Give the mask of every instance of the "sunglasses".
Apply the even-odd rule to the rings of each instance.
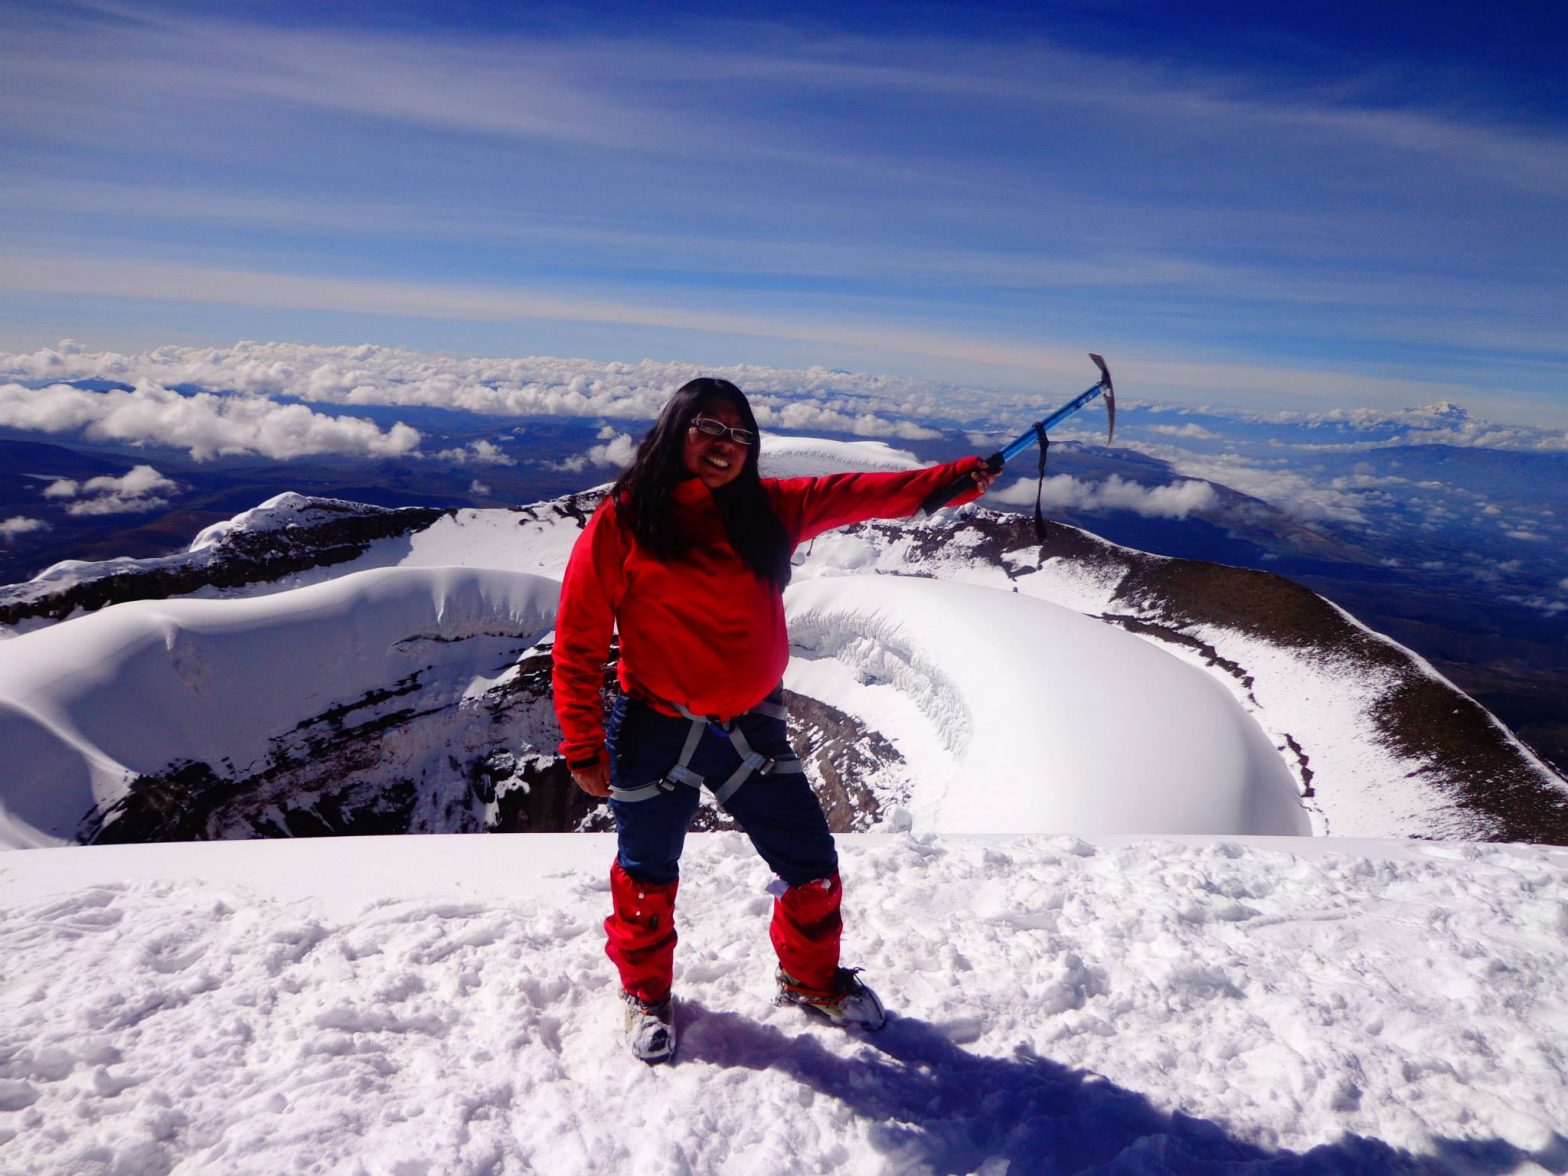
[[[693,419],[690,427],[705,436],[716,439],[727,437],[740,446],[749,447],[757,443],[757,434],[747,429],[731,427],[711,418],[699,416]]]

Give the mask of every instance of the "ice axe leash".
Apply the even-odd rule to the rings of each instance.
[[[1039,481],[1035,511],[1036,531],[1043,541],[1044,526],[1041,505],[1046,458],[1049,445],[1047,431],[1103,394],[1108,414],[1108,444],[1114,439],[1115,397],[1113,382],[1104,359],[1099,354],[1089,353],[1099,370],[1101,378],[1096,384],[1042,420],[1036,422],[1006,446],[986,459],[986,467],[994,472],[1002,469],[1006,462],[1016,457],[1035,443],[1040,446]],[[929,515],[943,507],[974,483],[966,472],[931,494],[921,506],[922,514]]]

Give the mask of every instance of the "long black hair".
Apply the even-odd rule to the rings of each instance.
[[[680,558],[691,541],[682,531],[673,505],[676,484],[688,474],[682,457],[691,422],[706,407],[720,401],[732,406],[746,429],[757,435],[756,419],[743,393],[735,384],[723,379],[703,377],[688,381],[671,396],[652,429],[642,439],[630,466],[619,476],[611,492],[640,547],[664,562]],[[744,447],[744,464],[734,480],[712,492],[732,548],[756,574],[782,590],[791,578],[789,538],[759,481],[757,444]]]

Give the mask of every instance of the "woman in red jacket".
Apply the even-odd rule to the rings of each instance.
[[[977,484],[957,502],[976,498],[995,478],[978,457],[916,471],[762,480],[758,473],[758,428],[745,396],[729,381],[701,377],[677,390],[576,543],[566,568],[558,617],[553,676],[555,704],[564,737],[561,748],[579,788],[610,800],[619,833],[606,946],[623,982],[628,1040],[635,1055],[650,1063],[668,1059],[676,1048],[670,995],[676,934],[673,919],[681,847],[706,785],[784,883],[774,904],[770,935],[779,959],[779,997],[840,1021],[880,1028],[885,1016],[875,993],[839,962],[840,884],[836,851],[822,811],[787,740],[780,686],[788,655],[783,598],[794,547],[828,529],[873,518],[912,516],[931,492],[967,472]],[[600,699],[602,670],[618,628],[620,693],[605,724]]]

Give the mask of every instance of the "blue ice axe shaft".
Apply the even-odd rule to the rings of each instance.
[[[999,471],[1006,463],[1034,444],[1050,429],[1089,403],[1097,396],[1104,394],[1108,415],[1108,445],[1114,437],[1115,413],[1114,387],[1104,359],[1099,354],[1089,353],[1102,374],[1099,382],[1053,413],[1030,427],[1001,450],[991,455],[986,463],[990,471]],[[922,513],[930,514],[944,506],[973,484],[971,475],[966,472],[931,494],[921,506]]]

